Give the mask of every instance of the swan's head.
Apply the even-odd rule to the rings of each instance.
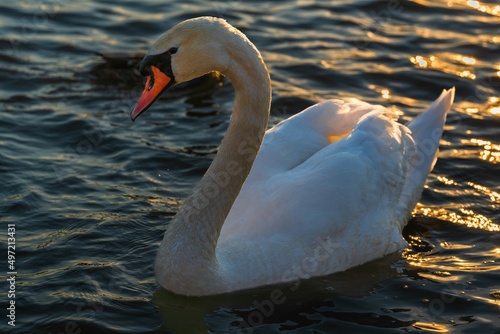
[[[178,83],[188,81],[213,71],[225,72],[230,64],[231,42],[236,39],[248,41],[244,35],[225,21],[221,19],[209,17],[202,17],[184,21],[175,26],[164,34],[156,41],[140,64],[140,73],[147,78],[144,90],[131,115],[133,121],[155,102],[165,90]]]

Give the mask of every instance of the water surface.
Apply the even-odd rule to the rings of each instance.
[[[4,314],[0,331],[18,333],[381,333],[417,332],[500,333],[500,166],[500,3],[459,0],[437,1],[245,1],[109,1],[27,0],[0,4],[0,182],[1,186],[0,219],[4,227],[0,244],[6,259],[8,223],[16,225],[16,327],[10,327]],[[228,80],[212,76],[166,95],[134,124],[128,116],[143,87],[134,64],[160,34],[181,20],[202,15],[222,16],[244,32],[261,51],[271,73],[274,92],[271,126],[316,102],[331,98],[354,97],[395,109],[404,123],[424,111],[443,89],[455,86],[458,94],[445,129],[439,159],[404,235],[410,246],[402,252],[337,275],[281,287],[283,295],[278,298],[268,289],[212,298],[197,299],[174,296],[158,288],[153,275],[153,259],[165,229],[182,202],[210,164],[228,124],[235,94]],[[2,292],[4,311],[9,301]],[[6,263],[0,276],[8,272]]]

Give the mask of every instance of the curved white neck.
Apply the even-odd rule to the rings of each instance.
[[[210,167],[170,224],[160,247],[156,262],[157,277],[162,280],[163,286],[186,284],[180,282],[182,276],[212,274],[219,269],[215,252],[218,238],[223,224],[250,171],[259,149],[268,123],[271,95],[271,90],[269,74],[259,52],[248,40],[237,39],[238,45],[227,46],[229,63],[223,71],[233,84],[236,94],[234,109],[227,132]]]

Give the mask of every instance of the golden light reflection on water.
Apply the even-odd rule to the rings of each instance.
[[[480,185],[470,181],[465,184],[466,185],[461,185],[457,182],[451,179],[444,176],[438,176],[437,179],[446,185],[451,186],[459,186],[463,189],[461,191],[464,193],[471,193],[477,196],[483,196],[487,197],[491,207],[494,208],[500,208],[500,193],[493,190],[485,186]],[[455,188],[451,190],[458,194],[461,190]],[[471,187],[468,189],[466,188]]]
[[[500,115],[500,98],[495,96],[491,96],[488,98],[488,102],[490,105],[489,110],[488,110],[491,114],[496,115]],[[500,70],[497,74],[500,76]]]
[[[481,12],[486,13],[497,16],[500,16],[500,5],[489,4],[485,4],[479,1],[473,0],[467,0],[466,5]],[[455,1],[459,3],[462,1]]]
[[[500,5],[496,4],[490,4],[484,3],[480,1],[474,0],[436,0],[432,1],[428,0],[412,0],[412,1],[420,4],[425,6],[440,5],[450,7],[461,6],[466,7],[485,13],[495,16],[500,16]]]
[[[491,61],[482,61],[469,55],[446,52],[427,55],[419,54],[408,57],[410,62],[420,69],[438,71],[471,80],[476,80],[480,79],[489,82],[495,78],[478,76],[477,71],[482,68],[494,69],[493,77],[500,77],[500,63],[491,63]],[[412,0],[424,6],[434,7],[433,6],[465,8],[471,10],[475,10],[489,15],[482,16],[476,20],[484,20],[486,22],[499,21],[495,16],[500,16],[500,4],[490,4],[474,0],[438,0],[434,1],[420,0]],[[490,96],[486,104],[478,102],[477,91],[474,96],[457,101],[454,106],[454,110],[465,113],[475,118],[481,118],[485,116],[500,116],[500,97],[496,96]],[[444,30],[437,32],[425,27],[415,27],[415,32],[423,38],[429,38],[433,36],[438,36],[443,39],[458,38],[471,44],[496,44],[500,43],[500,35],[498,31],[491,31],[491,34],[465,34],[458,32],[453,32]],[[496,163],[500,160],[498,152],[485,151],[480,159]],[[492,83],[486,83],[487,87],[493,85]],[[477,84],[485,86],[485,82]]]
[[[454,104],[454,111],[461,112],[467,114],[472,117],[481,119],[485,116],[500,116],[500,104],[499,97],[494,96],[490,96],[485,104],[482,103],[467,101],[468,100],[458,101]]]
[[[379,93],[382,99],[387,100],[391,100],[392,103],[396,103],[408,105],[417,105],[421,102],[419,101],[408,97],[396,95],[392,95],[390,90],[388,88],[379,86],[374,84],[368,84],[368,88]],[[404,111],[398,108],[394,105],[390,106],[385,106],[390,110],[397,116],[401,116],[405,114]],[[412,118],[410,118],[404,121],[408,121]]]
[[[472,228],[480,229],[493,232],[500,232],[500,225],[494,222],[489,218],[470,209],[466,208],[458,208],[456,212],[447,209],[441,208],[426,207],[419,204],[414,210],[412,214],[436,218],[467,226],[467,227]]]
[[[479,185],[472,182],[467,182],[468,186],[472,187],[479,192],[489,197],[490,202],[495,203],[499,203],[500,205],[500,193],[493,191],[488,188],[484,186]]]
[[[470,297],[471,297],[478,300],[488,303],[500,306],[500,301],[495,298],[495,299],[490,298],[486,298],[482,296],[475,294],[471,294]]]
[[[435,332],[444,333],[449,332],[448,328],[444,325],[434,323],[416,322],[412,325],[417,329],[419,329],[430,332]]]
[[[383,89],[381,92],[382,98],[385,99],[389,99],[390,97],[390,93],[389,89]]]
[[[462,140],[462,144],[474,146],[481,147],[481,149],[478,153],[478,157],[482,160],[490,162],[494,164],[500,163],[500,144],[493,143],[490,141],[477,138],[473,138],[471,139],[466,139]]]
[[[451,282],[460,281],[463,277],[463,275],[459,273],[476,272],[495,272],[500,270],[500,265],[493,262],[488,263],[484,263],[480,261],[466,261],[466,260],[456,256],[440,256],[417,253],[412,253],[408,251],[403,251],[402,256],[407,262],[412,267],[425,269],[429,271],[418,272],[418,276],[434,281],[445,282]],[[452,272],[455,274],[447,276],[442,274],[443,272],[448,273]]]
[[[448,178],[444,176],[438,176],[437,179],[443,183],[447,185],[458,185],[458,183],[453,180]]]
[[[411,57],[410,60],[411,62],[419,67],[423,68],[427,68],[428,64],[427,60],[425,60],[423,56],[418,55],[414,57]],[[429,59],[431,59],[432,55]]]
[[[493,107],[491,108],[490,108],[489,112],[493,114],[494,115],[500,115],[500,107]]]
[[[441,157],[449,157],[465,159],[471,159],[478,158],[484,161],[488,162],[492,164],[500,164],[500,145],[487,140],[484,140],[476,138],[470,139],[462,139],[461,142],[462,146],[459,148],[455,148],[451,150],[441,152]]]
[[[436,271],[431,273],[427,272],[419,272],[418,275],[423,278],[425,278],[429,280],[441,282],[453,282],[460,281],[461,279],[458,275],[453,276],[447,272],[448,271],[442,272]],[[450,275],[447,276],[445,276],[447,275],[442,273],[446,273]],[[435,266],[438,267],[440,266]]]
[[[480,229],[493,232],[500,232],[500,225],[484,215],[477,212],[471,207],[471,204],[464,204],[458,203],[454,206],[445,208],[428,206],[418,203],[412,214],[435,218],[466,226],[470,228]],[[437,180],[446,186],[433,190],[440,193],[456,197],[466,195],[480,198],[488,203],[488,208],[495,210],[500,209],[500,193],[489,188],[471,181],[465,182],[458,182],[447,176],[437,176]],[[470,140],[478,145],[483,145],[491,149],[491,142],[478,139]],[[497,150],[500,150],[500,145],[498,145]]]
[[[474,65],[476,63],[476,59],[475,59],[471,57],[467,57],[463,56],[460,60],[464,63],[470,65]]]
[[[495,249],[489,251],[481,250],[481,256],[477,257],[476,245],[472,244],[465,244],[457,242],[445,241],[436,245],[435,250],[428,252],[416,252],[410,248],[404,249],[402,256],[411,267],[424,269],[426,270],[419,270],[417,274],[421,277],[431,281],[444,283],[457,282],[462,281],[464,277],[463,273],[478,272],[496,272],[500,270],[500,263],[494,260],[484,261],[484,257],[493,258],[500,258],[500,253]],[[411,239],[418,244],[423,244],[423,240],[417,241],[420,237],[413,235]],[[458,251],[451,254],[450,251]],[[471,257],[470,254],[476,254]]]
[[[417,55],[410,57],[410,61],[419,68],[436,70],[441,72],[458,76],[463,78],[467,78],[472,80],[476,80],[476,75],[471,67],[478,62],[475,58],[458,54],[445,53],[427,56],[421,55]]]

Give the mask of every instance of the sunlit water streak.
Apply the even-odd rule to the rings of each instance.
[[[0,132],[1,222],[16,223],[16,329],[9,327],[3,315],[0,332],[33,333],[156,333],[174,331],[178,333],[262,333],[429,332],[497,333],[500,325],[500,175],[498,165],[500,161],[500,5],[493,1],[444,0],[386,1],[290,1],[270,2],[248,1],[130,1],[119,3],[103,1],[30,0],[0,4],[0,99],[1,103]],[[443,88],[457,86],[457,98],[445,128],[439,158],[404,234],[409,246],[400,253],[330,277],[280,287],[284,298],[273,299],[270,288],[227,296],[197,299],[174,296],[158,288],[153,276],[153,259],[166,226],[209,165],[228,124],[234,93],[228,81],[215,75],[166,96],[133,125],[127,116],[143,87],[134,65],[140,57],[103,59],[98,53],[137,54],[145,52],[159,34],[181,20],[202,15],[222,16],[246,33],[262,52],[271,73],[274,92],[271,125],[316,102],[329,98],[356,97],[391,108],[404,123],[422,112]],[[2,249],[7,249],[6,233],[0,240]]]

